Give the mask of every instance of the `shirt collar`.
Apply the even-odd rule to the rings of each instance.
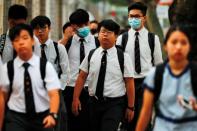
[[[25,62],[27,62],[31,65],[29,66],[35,66],[36,62],[35,64],[35,57],[36,57],[34,53],[31,58],[27,61],[22,60],[18,55],[15,60],[16,60],[16,63],[18,67],[22,67]]]
[[[53,41],[50,39],[48,39],[44,44],[47,46],[45,47],[49,46],[49,43],[50,45]]]
[[[146,28],[145,27],[141,27],[143,28],[138,31],[139,32],[139,36],[143,36],[143,34],[147,32]],[[135,32],[137,32],[135,30],[131,28],[129,31],[129,35],[130,34],[133,36],[135,36]]]
[[[89,36],[87,36],[83,38],[85,41],[85,43],[89,43],[90,42],[91,34],[90,32],[88,35]],[[76,34],[72,37],[78,42],[80,42],[81,37],[80,37]]]
[[[111,54],[115,53],[116,49],[115,44],[114,46],[108,49],[107,50],[107,55],[111,55]],[[105,49],[103,49],[100,45],[99,50],[100,48],[99,53],[102,54]]]

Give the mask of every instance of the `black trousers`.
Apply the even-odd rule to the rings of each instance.
[[[37,115],[34,116],[36,117],[29,119],[31,118],[28,118],[26,114],[14,112],[14,111],[9,110],[6,112],[5,125],[5,130],[8,131],[53,131],[53,128],[43,128],[44,125],[41,123],[43,123],[43,119],[48,115],[48,111],[43,113],[41,113]]]
[[[63,94],[66,105],[68,116],[68,131],[87,131],[89,128],[88,122],[89,124],[88,109],[87,104],[89,99],[89,95],[88,92],[87,87],[84,89],[83,89],[81,94],[80,97],[81,104],[82,108],[81,113],[80,111],[79,116],[74,116],[71,109],[72,107],[72,103],[73,97],[74,87],[67,86],[65,90],[64,89]]]
[[[138,79],[134,79],[135,85],[135,110],[134,117],[131,123],[128,124],[128,131],[135,131],[135,130],[137,123],[140,113],[142,107],[143,99],[143,91],[144,93],[142,86],[142,85],[144,78],[136,78]],[[146,131],[150,131],[151,126],[149,123],[148,128]]]
[[[94,97],[90,97],[89,104],[88,102],[89,107],[90,119],[90,131],[115,131],[117,130],[120,123],[123,119],[125,111],[125,97],[114,99],[112,98],[101,101],[98,100]]]

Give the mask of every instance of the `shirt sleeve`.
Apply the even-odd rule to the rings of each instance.
[[[64,46],[60,44],[58,44],[59,53],[60,57],[60,64],[59,62],[62,72],[62,73],[60,77],[61,84],[61,88],[64,89],[65,89],[66,86],[69,81],[70,77],[70,70],[68,56],[66,50]]]
[[[116,45],[121,45],[122,39],[122,35],[118,36],[118,37],[116,41]]]
[[[154,56],[154,61],[155,65],[157,65],[163,62],[162,56],[161,45],[160,40],[159,42],[159,38],[156,34],[155,37],[155,43]]]
[[[155,87],[154,86],[154,82],[155,72],[156,68],[154,66],[149,72],[144,81],[143,82],[143,88],[150,89],[148,90],[153,91]]]
[[[46,74],[45,79],[46,87],[48,91],[51,90],[56,89],[60,89],[61,87],[59,79],[57,74],[54,68],[50,62],[47,62],[46,67]]]
[[[1,70],[0,77],[0,85],[2,89],[2,91],[8,92],[9,90],[9,84],[10,84],[7,71],[7,64],[3,64],[5,65],[1,65],[1,67],[0,72]]]
[[[80,69],[87,73],[88,73],[88,60],[89,52],[85,57],[80,66]]]
[[[134,65],[129,57],[130,56],[126,53],[124,53],[124,77],[134,77],[134,67],[133,69]]]

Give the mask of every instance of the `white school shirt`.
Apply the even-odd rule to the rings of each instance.
[[[123,75],[121,71],[119,63],[117,54],[117,50],[115,46],[113,46],[113,47],[107,50],[107,62],[105,78],[104,83],[104,96],[107,97],[117,97],[125,95],[126,90],[125,85],[123,78]],[[99,49],[96,49],[91,58],[90,63],[88,78],[88,86],[89,94],[90,96],[94,96],[96,91],[97,82],[99,74],[101,62],[101,59],[103,55],[103,50],[105,50],[101,47],[97,48]],[[133,65],[129,58],[128,54],[124,53],[124,77],[133,77]],[[80,67],[80,69],[87,73],[88,73],[88,54],[83,61]]]
[[[68,84],[68,86],[74,87],[79,73],[80,59],[80,43],[82,43],[78,40],[80,40],[80,37],[75,34],[73,37],[70,48],[69,47],[68,55],[70,67],[70,80]],[[96,48],[95,42],[95,38],[90,32],[88,36],[83,39],[85,39],[84,44],[85,54],[86,56],[89,52],[91,50],[95,48]],[[87,82],[86,81],[85,86],[88,86]]]
[[[43,86],[43,81],[41,77],[40,68],[40,59],[38,56],[34,55],[27,61],[30,65],[28,71],[30,75],[32,84],[32,88],[36,112],[42,112],[48,110],[50,106],[49,103],[50,99],[49,101],[48,91],[61,88],[60,82],[58,78],[57,74],[55,70],[50,62],[47,62],[46,67],[46,74],[45,79],[46,87]],[[18,57],[17,56],[15,60],[14,58],[14,76],[13,81],[12,92],[9,99],[8,104],[9,109],[18,112],[25,113],[26,111],[25,106],[24,87],[24,70],[23,63],[25,62]],[[4,75],[2,83],[2,90],[6,92],[8,92],[10,88],[9,86],[10,82],[8,76],[7,68],[7,64],[5,64],[4,66],[3,64],[2,74],[4,74]]]
[[[142,78],[146,76],[152,67],[152,61],[151,63],[152,58],[151,55],[151,51],[148,40],[148,31],[147,29],[143,27],[139,32],[138,38],[139,38],[140,55],[141,69],[141,73],[139,74],[135,72],[134,73],[134,78]],[[130,58],[130,59],[134,64],[135,62],[135,49],[134,51],[135,45],[135,37],[136,39],[135,33],[136,31],[131,28],[128,32],[128,40],[125,48],[125,52],[129,54]],[[155,40],[154,55],[154,64],[156,65],[163,62],[162,57],[161,47],[160,43],[159,38],[156,34],[155,36]],[[117,39],[116,45],[121,45],[122,39],[122,35],[120,35]],[[134,70],[135,68],[135,63],[134,65]]]
[[[172,119],[181,119],[186,118],[193,117],[197,116],[197,112],[196,111],[184,108],[178,103],[177,99],[178,95],[182,95],[185,99],[189,100],[189,97],[197,98],[194,94],[192,89],[191,82],[191,77],[189,65],[185,68],[181,74],[177,75],[173,74],[171,70],[169,65],[167,64],[164,70],[162,87],[160,96],[159,97],[157,103],[158,101],[158,108],[162,113],[165,117]],[[195,131],[197,128],[197,120],[193,121],[181,123],[182,124],[173,123],[162,118],[156,116],[155,124],[154,127],[154,131]],[[149,73],[145,79],[143,84],[145,88],[151,91],[154,91],[155,87],[154,83],[155,69],[154,67]]]
[[[60,76],[61,85],[61,89],[64,90],[66,86],[69,81],[70,76],[69,73],[70,75],[70,70],[68,56],[65,48],[62,44],[58,44],[58,49],[60,58],[60,62],[55,63],[56,58],[57,56],[53,41],[54,40],[48,39],[45,43],[46,45],[44,49],[46,56],[47,60],[50,62],[51,62],[55,69],[57,73],[60,71],[58,64],[60,64],[60,69],[61,67],[62,72]],[[34,48],[34,51],[36,55],[41,56],[41,44],[39,43],[37,43]]]

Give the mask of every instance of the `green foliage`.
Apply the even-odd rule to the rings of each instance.
[[[106,2],[107,1],[112,4],[114,5],[121,6],[128,5],[128,1],[130,0],[89,0],[95,3],[97,3],[101,1],[105,2],[104,1]]]

